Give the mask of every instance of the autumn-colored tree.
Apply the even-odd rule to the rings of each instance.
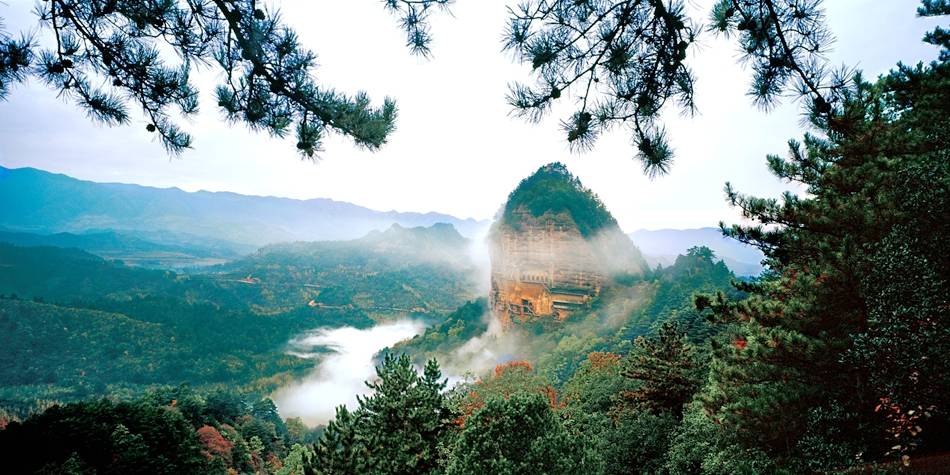
[[[524,393],[532,393],[542,395],[553,409],[559,407],[557,392],[551,384],[535,372],[533,365],[527,360],[514,360],[494,366],[493,373],[489,377],[478,380],[465,390],[465,394],[460,401],[460,414],[455,423],[464,425],[466,418],[475,411],[483,407],[488,399],[497,397],[508,398],[515,394]]]
[[[584,413],[597,412],[609,413],[616,404],[618,396],[629,387],[629,381],[621,375],[622,359],[619,354],[604,352],[593,352],[588,355],[587,359],[567,382],[562,389],[563,402],[568,413],[576,411]]]
[[[201,452],[210,460],[217,457],[223,460],[226,466],[231,466],[232,462],[232,450],[235,444],[223,437],[221,433],[215,428],[211,426],[205,425],[197,430],[198,439],[204,448]]]

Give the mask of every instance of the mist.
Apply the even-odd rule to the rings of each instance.
[[[397,344],[423,332],[426,326],[419,321],[402,320],[391,323],[385,323],[363,330],[347,327],[332,329],[324,328],[296,337],[288,343],[288,354],[318,361],[316,367],[303,379],[279,389],[272,396],[283,417],[298,417],[310,426],[324,424],[334,417],[336,407],[342,404],[352,409],[356,404],[356,396],[369,393],[364,381],[375,379],[375,357],[380,350],[393,347],[398,352],[403,349]],[[502,323],[490,310],[481,316],[486,331],[455,346],[426,356],[436,358],[450,384],[486,374],[499,364],[514,360],[528,360],[536,363],[558,350],[559,340],[530,335],[519,325],[504,329]],[[556,334],[587,338],[595,338],[616,330],[623,324],[632,310],[641,305],[644,297],[650,293],[650,286],[641,284],[630,287],[609,285],[600,296],[597,309],[585,315],[574,315],[558,325],[562,329]],[[586,250],[584,258],[575,257],[579,262],[562,262],[578,253],[558,253],[559,264],[572,268],[584,268],[591,265],[604,266],[599,271],[610,276],[621,274],[639,274],[643,271],[641,257],[627,236],[616,230],[587,239],[577,236],[578,242],[570,241],[569,245]],[[479,295],[488,294],[492,266],[487,232],[484,228],[481,233],[469,239],[462,255],[451,253],[437,246],[424,245],[407,255],[414,260],[450,266],[460,266],[470,273]]]
[[[473,259],[484,272],[479,281],[487,283],[494,278],[512,281],[527,275],[537,278],[546,274],[552,266],[570,272],[591,272],[604,276],[603,287],[589,308],[571,313],[561,322],[556,315],[539,316],[524,322],[518,321],[506,326],[503,319],[489,308],[481,317],[483,331],[466,340],[414,353],[418,348],[411,342],[396,347],[395,351],[409,351],[419,364],[426,359],[436,358],[450,382],[484,376],[496,366],[514,360],[527,360],[542,367],[546,361],[552,361],[580,340],[597,341],[620,330],[645,303],[650,301],[656,286],[642,279],[646,267],[644,259],[629,237],[616,228],[611,228],[586,238],[577,233],[564,233],[552,240],[545,234],[528,236],[532,241],[530,247],[539,251],[526,253],[521,246],[506,250],[496,247],[493,255],[486,248],[492,245],[482,240],[473,241],[473,255],[477,255],[474,245],[481,244],[480,255]],[[433,331],[446,331],[435,327]]]
[[[488,238],[489,240],[490,225],[485,225],[480,228],[472,237],[466,250],[466,257],[471,264],[472,272],[472,279],[476,284],[476,290],[478,295],[487,295],[490,289],[491,261]]]
[[[391,323],[380,324],[368,329],[358,329],[350,327],[334,328],[322,328],[296,338],[289,342],[289,353],[302,358],[319,359],[317,366],[302,380],[279,389],[271,396],[284,418],[298,417],[309,426],[325,424],[334,417],[336,407],[342,404],[351,409],[355,408],[357,395],[366,395],[369,391],[364,382],[375,378],[375,355],[382,349],[421,333],[424,329],[424,323],[411,320],[402,320]]]
[[[516,332],[505,331],[500,321],[489,312],[482,314],[482,319],[487,325],[487,330],[483,333],[468,340],[448,353],[433,355],[437,360],[451,381],[464,379],[468,375],[477,375],[487,372],[496,365],[512,359],[520,358],[519,348],[523,348],[520,335]]]
[[[648,283],[639,283],[632,286],[614,286],[600,296],[597,308],[578,315],[572,315],[562,322],[556,323],[549,317],[542,317],[537,321],[547,321],[553,326],[543,335],[534,334],[520,323],[516,323],[510,328],[503,328],[501,321],[489,311],[482,317],[487,320],[488,327],[485,332],[466,341],[451,351],[438,355],[430,355],[438,360],[447,374],[454,376],[472,375],[477,376],[490,372],[496,365],[515,360],[527,360],[536,365],[559,350],[560,338],[569,337],[575,339],[594,340],[614,332],[627,323],[631,314],[651,298],[654,287]]]

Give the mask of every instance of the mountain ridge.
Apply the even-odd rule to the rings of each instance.
[[[374,230],[384,230],[394,223],[410,227],[431,225],[440,222],[450,223],[463,234],[470,236],[477,234],[488,223],[470,218],[462,219],[442,213],[379,211],[346,202],[323,198],[301,200],[280,197],[244,195],[232,192],[186,191],[176,187],[162,188],[120,183],[98,183],[32,168],[0,168],[0,202],[12,204],[0,210],[0,227],[9,231],[39,233],[68,232],[78,234],[94,230],[111,230],[152,240],[157,235],[170,238],[165,244],[193,243],[203,239],[226,241],[242,252],[255,247],[283,241],[357,239]]]
[[[703,228],[681,229],[637,230],[627,234],[646,257],[650,265],[654,267],[658,264],[665,266],[671,265],[675,260],[677,255],[684,255],[690,247],[703,246],[710,248],[732,271],[741,276],[758,275],[764,268],[761,263],[765,256],[758,249],[723,236],[718,228],[708,227]]]

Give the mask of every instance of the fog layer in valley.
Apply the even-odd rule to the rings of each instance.
[[[351,409],[356,408],[356,395],[364,395],[369,392],[364,382],[375,377],[374,355],[382,349],[420,333],[425,329],[420,321],[402,320],[392,323],[386,323],[362,330],[350,327],[330,329],[319,329],[309,334],[296,338],[290,342],[291,354],[307,358],[320,358],[320,363],[304,379],[278,390],[272,397],[284,418],[298,417],[311,426],[322,424],[333,418],[337,406],[344,404]],[[331,350],[330,354],[320,350]]]

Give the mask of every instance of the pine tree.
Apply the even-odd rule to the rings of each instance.
[[[777,177],[806,185],[808,197],[785,194],[781,201],[744,196],[727,185],[729,200],[758,225],[723,227],[725,234],[763,249],[772,273],[760,282],[740,286],[753,295],[745,301],[703,297],[696,300],[699,307],[711,308],[720,322],[729,324],[728,337],[718,343],[703,401],[715,422],[729,426],[746,445],[787,460],[814,460],[817,449],[831,445],[846,446],[853,452],[844,458],[905,455],[915,447],[945,451],[950,407],[950,369],[942,355],[950,352],[950,314],[948,307],[950,260],[942,250],[950,229],[950,123],[947,118],[950,67],[944,54],[938,62],[910,67],[902,65],[873,84],[855,76],[854,86],[841,92],[842,101],[827,115],[812,114],[811,119],[819,135],[806,135],[802,142],[790,141],[788,158],[768,157],[769,167]]]
[[[374,391],[371,395],[359,398],[357,433],[361,443],[372,453],[365,461],[365,473],[384,474],[414,473],[419,474],[434,473],[439,465],[438,447],[441,439],[451,428],[453,418],[442,392],[446,385],[437,362],[433,359],[427,363],[421,375],[413,368],[410,357],[404,354],[399,356],[387,355],[381,366],[377,368],[378,380],[366,384]]]
[[[701,383],[701,368],[697,360],[693,346],[688,341],[684,333],[675,322],[664,322],[659,328],[655,335],[638,337],[634,342],[631,352],[623,362],[624,369],[622,374],[633,382],[634,389],[624,392],[624,398],[639,408],[659,414],[672,414],[677,420],[681,417],[684,405],[691,400]]]
[[[336,419],[330,422],[318,443],[312,468],[320,474],[348,474],[355,473],[376,474],[435,473],[441,464],[439,446],[452,427],[454,416],[446,404],[446,396],[442,393],[446,383],[435,360],[428,362],[421,375],[414,369],[409,356],[388,354],[377,370],[377,380],[366,383],[374,392],[367,397],[358,397],[358,408],[351,413],[344,407],[338,408]]]
[[[322,475],[345,475],[360,473],[361,459],[364,455],[362,446],[356,444],[355,421],[351,412],[344,406],[339,406],[336,410],[335,419],[329,421],[321,437],[315,445],[315,455],[310,463],[306,468]]]
[[[230,122],[239,122],[281,138],[295,132],[299,153],[313,158],[326,134],[332,132],[351,138],[358,146],[376,149],[383,145],[394,126],[397,106],[388,97],[380,108],[371,106],[369,97],[363,92],[350,96],[319,84],[312,78],[316,55],[300,46],[295,31],[284,25],[278,11],[268,9],[255,0],[173,0],[150,2],[115,0],[52,0],[36,4],[40,23],[52,31],[56,47],[46,50],[29,34],[16,39],[0,31],[0,100],[7,95],[10,85],[34,75],[87,111],[92,119],[109,125],[128,124],[131,104],[140,109],[149,120],[146,131],[157,134],[167,151],[176,154],[191,146],[192,137],[176,124],[175,116],[189,117],[198,110],[198,92],[189,74],[200,64],[215,64],[227,77],[216,90],[217,103]],[[386,0],[385,8],[398,17],[406,32],[408,47],[417,54],[428,55],[431,38],[427,24],[433,10],[447,7],[451,0]]]
[[[675,101],[685,112],[694,112],[693,87],[695,78],[685,61],[701,27],[687,17],[683,0],[663,1],[530,0],[513,9],[505,36],[505,49],[514,52],[518,60],[531,66],[535,85],[514,84],[508,99],[516,113],[532,121],[540,120],[560,98],[574,97],[576,111],[561,123],[572,150],[588,150],[600,135],[616,125],[628,126],[645,172],[651,176],[668,172],[674,154],[658,119],[667,103]],[[827,115],[846,79],[844,74],[827,75],[823,57],[831,42],[819,1],[773,0],[718,0],[714,5],[708,30],[738,39],[742,61],[752,66],[753,78],[750,94],[756,104],[768,109],[787,91],[809,98],[808,108]]]

